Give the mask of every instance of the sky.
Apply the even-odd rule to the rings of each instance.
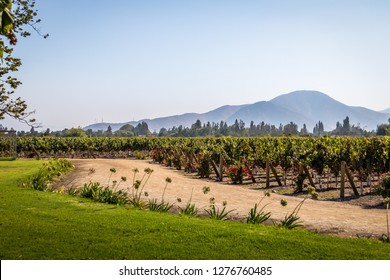
[[[47,40],[33,32],[28,39],[19,38],[14,51],[23,63],[17,75],[24,84],[14,93],[27,101],[30,110],[35,110],[35,117],[42,125],[41,129],[60,130],[73,127],[83,127],[96,122],[122,122],[180,114],[190,112],[203,113],[224,105],[247,104],[266,100],[297,90],[318,90],[343,103],[353,106],[362,106],[375,110],[383,110],[390,107],[390,7],[390,1],[369,0],[365,1],[339,1],[225,0],[77,0],[37,0],[38,18],[43,19],[39,26],[41,32],[51,34]],[[24,125],[6,118],[0,124],[20,130],[30,130]]]

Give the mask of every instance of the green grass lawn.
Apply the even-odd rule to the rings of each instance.
[[[42,192],[18,187],[18,182],[37,171],[43,161],[31,160],[17,160],[9,162],[0,162],[0,259],[172,259],[310,259],[390,259],[390,245],[373,239],[345,239],[323,236],[302,230],[288,230],[278,227],[249,225],[244,223],[185,217],[179,215],[158,213],[98,203],[72,196],[49,192]]]

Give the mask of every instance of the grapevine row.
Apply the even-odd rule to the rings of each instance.
[[[215,138],[211,137],[195,138],[167,138],[125,137],[121,138],[107,137],[88,138],[84,137],[70,138],[48,137],[19,137],[17,141],[17,151],[20,156],[83,157],[128,157],[132,152],[140,151],[149,153],[155,161],[179,168],[192,169],[197,167],[201,170],[201,165],[204,165],[205,172],[212,169],[212,162],[219,163],[222,154],[225,167],[240,166],[251,171],[254,167],[265,168],[268,160],[285,171],[293,168],[297,161],[308,166],[318,174],[322,174],[325,168],[329,170],[336,176],[340,173],[341,162],[345,161],[351,170],[365,176],[372,174],[382,174],[390,170],[390,137],[372,137],[362,138],[340,137],[283,137],[239,138],[227,137]],[[6,153],[9,149],[9,139],[0,137],[0,153]]]

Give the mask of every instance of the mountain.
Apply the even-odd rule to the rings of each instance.
[[[140,120],[147,122],[150,130],[158,132],[162,127],[168,128],[177,127],[181,125],[184,127],[189,127],[199,119],[202,123],[209,122],[219,122],[222,120],[226,120],[228,117],[247,105],[243,105],[233,106],[226,105],[218,108],[214,110],[202,114],[194,113],[188,113],[180,115],[171,116],[152,119],[146,119]]]
[[[382,112],[380,113],[390,114],[390,108],[388,108],[379,112]]]
[[[263,122],[276,125],[293,122],[302,127],[305,123],[310,131],[318,121],[322,121],[326,130],[333,130],[337,122],[341,122],[348,116],[351,124],[358,125],[362,128],[368,130],[375,130],[378,124],[387,123],[390,117],[390,113],[382,112],[378,112],[362,107],[349,106],[334,99],[323,93],[317,91],[301,90],[281,95],[269,101],[262,101],[252,104],[236,105],[234,106],[226,105],[205,113],[188,113],[180,115],[171,116],[152,119],[144,119],[136,122],[114,123],[99,123],[90,125],[84,128],[85,130],[90,129],[95,130],[106,130],[110,124],[113,131],[128,123],[134,126],[143,121],[147,122],[150,130],[158,132],[162,127],[169,128],[181,126],[189,127],[199,119],[202,123],[209,122],[216,122],[225,121],[230,125],[234,123],[236,119],[244,121],[247,127],[252,120],[256,124]]]
[[[296,91],[291,93],[279,96],[269,101],[272,103],[287,110],[290,110],[298,114],[302,114],[311,121],[306,122],[307,127],[312,127],[321,120],[324,124],[326,130],[331,130],[335,128],[337,121],[342,122],[348,116],[351,124],[360,125],[360,127],[369,130],[376,129],[377,125],[386,121],[387,115],[362,107],[355,107],[346,105],[334,99],[323,93],[316,91]],[[296,123],[301,126],[304,124],[297,120]]]
[[[263,121],[267,123],[278,125],[281,123],[284,124],[290,123],[292,120],[296,123],[306,123],[311,121],[304,116],[300,114],[284,108],[270,102],[265,101],[261,101],[245,107],[241,109],[227,119],[227,123],[234,123],[235,120],[243,120],[248,127],[252,120],[257,124]]]
[[[141,122],[145,122],[148,123],[149,130],[158,132],[162,127],[167,128],[177,127],[181,125],[184,127],[189,127],[198,120],[199,120],[203,123],[208,121],[213,122],[219,122],[225,120],[238,111],[248,105],[226,105],[203,114],[193,113],[186,113],[186,114],[163,117],[152,119],[142,119],[142,120],[123,123],[98,123],[86,126],[83,130],[91,129],[95,131],[100,130],[106,131],[109,125],[110,125],[113,131],[118,130],[122,126],[126,124],[130,124],[134,126]]]
[[[83,128],[85,130],[91,129],[94,131],[100,131],[98,130],[106,131],[109,125],[111,127],[113,131],[118,130],[124,125],[126,124],[130,124],[134,126],[135,126],[140,122],[134,122],[116,123],[112,123],[100,122],[102,123],[97,123],[89,125]]]

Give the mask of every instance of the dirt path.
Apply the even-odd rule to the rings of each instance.
[[[72,161],[77,168],[62,182],[65,186],[81,186],[90,180],[106,185],[110,176],[110,168],[115,168],[117,172],[111,176],[111,180],[120,181],[120,176],[126,176],[128,181],[120,184],[120,188],[126,188],[131,185],[133,174],[132,170],[137,167],[140,171],[135,178],[140,179],[143,174],[143,170],[148,167],[154,170],[144,190],[148,192],[150,196],[160,199],[165,185],[165,177],[171,177],[172,183],[168,185],[164,199],[183,207],[189,199],[193,188],[193,196],[192,201],[200,209],[208,206],[210,197],[214,197],[217,206],[221,206],[223,201],[227,201],[227,210],[235,209],[231,214],[232,218],[245,218],[250,209],[264,195],[264,191],[254,190],[227,183],[220,183],[209,180],[198,179],[181,171],[177,171],[148,161],[134,160],[90,159],[76,159]],[[384,209],[364,209],[358,206],[338,202],[318,201],[307,199],[300,210],[299,215],[304,226],[308,229],[325,234],[337,235],[342,237],[371,236],[377,237],[387,232],[386,225],[386,214]],[[269,203],[265,210],[270,211],[272,220],[278,221],[284,217],[287,213],[291,213],[295,207],[303,199],[301,198],[272,194],[263,200],[263,205]],[[211,191],[206,195],[201,191],[204,186],[210,187]],[[288,200],[288,205],[284,208],[280,204],[281,199]],[[88,172],[90,168],[95,168],[95,173],[89,176]],[[182,202],[178,203],[176,198],[181,198]]]

